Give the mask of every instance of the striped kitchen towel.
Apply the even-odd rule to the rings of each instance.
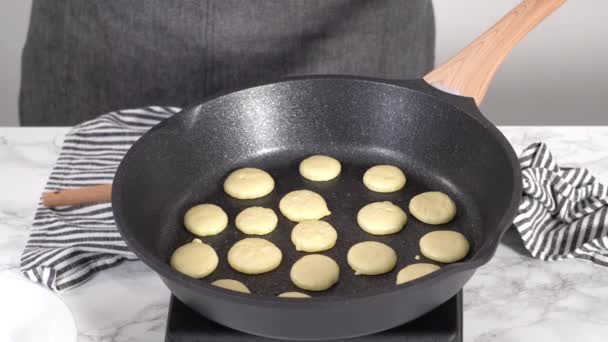
[[[596,181],[586,168],[559,168],[545,143],[536,143],[525,149],[520,158],[523,182],[523,196],[514,225],[519,232],[527,249],[533,257],[551,261],[572,258],[586,259],[608,267],[608,187]]]
[[[555,260],[574,257],[588,259],[608,266],[608,197],[606,187],[600,184],[584,169],[564,169],[557,166],[544,143],[530,145],[523,153],[520,160],[522,169],[524,192],[518,215],[514,223],[532,256],[545,260]],[[115,265],[125,260],[136,260],[135,255],[129,251],[116,228],[110,203],[75,207],[44,208],[40,203],[35,216],[32,231],[21,258],[21,269],[25,276],[56,291],[60,291],[79,285],[98,271]],[[139,109],[112,112],[74,127],[67,135],[55,166],[45,187],[46,191],[107,183],[111,183],[116,169],[123,156],[133,143],[151,127],[181,110],[174,107],[147,107]]]
[[[117,264],[125,260],[136,260],[135,255],[129,251],[116,228],[112,213],[111,205],[106,203],[84,206],[46,208],[39,204],[35,215],[31,232],[21,258],[21,270],[26,277],[56,291],[60,291],[81,284],[96,272]],[[45,191],[108,183],[112,182],[115,171],[124,155],[134,142],[150,128],[162,120],[178,112],[181,108],[169,107],[148,107],[139,109],[119,111],[108,113],[74,127],[66,136],[58,159],[46,184]]]

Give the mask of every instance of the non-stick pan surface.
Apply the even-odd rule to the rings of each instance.
[[[453,296],[479,266],[491,257],[501,236],[513,218],[521,189],[516,157],[503,136],[476,113],[471,100],[447,95],[453,104],[424,92],[440,93],[421,81],[399,84],[360,79],[322,77],[292,80],[248,89],[222,96],[180,113],[155,127],[137,142],[125,157],[115,177],[113,200],[115,216],[123,237],[138,256],[160,274],[175,295],[197,311],[222,324],[251,333],[282,338],[331,338],[360,335],[386,329],[417,317]],[[338,231],[338,242],[334,248],[324,253],[337,261],[341,268],[340,282],[327,292],[311,293],[313,300],[294,300],[275,298],[280,292],[298,290],[289,279],[290,266],[305,253],[295,251],[289,237],[294,224],[278,212],[278,201],[285,193],[296,189],[311,189],[325,196],[332,213],[327,219]],[[356,224],[356,213],[364,204],[389,199],[405,209],[412,195],[429,190],[440,190],[448,193],[457,203],[459,213],[453,222],[440,226],[425,225],[409,215],[409,221],[402,233],[386,236],[376,236],[365,233]],[[278,228],[266,237],[282,249],[284,257],[279,269],[262,275],[244,275],[232,270],[226,262],[227,251],[237,240],[247,237],[233,226],[238,211],[253,205],[273,207],[280,217]],[[182,225],[183,214],[192,204],[214,202],[227,210],[231,224],[218,236],[202,238],[217,250],[221,261],[218,269],[206,279],[194,280],[182,275],[170,268],[168,261],[173,250],[194,238]],[[414,262],[419,252],[418,241],[423,234],[438,229],[452,229],[462,232],[471,242],[471,252],[463,262],[443,266],[441,270],[422,280],[397,287],[395,281],[398,270]],[[368,240],[380,241],[391,245],[399,254],[398,266],[390,273],[380,276],[355,276],[346,261],[346,252],[355,243]],[[227,172],[243,166],[255,166],[268,170],[276,180],[276,189],[265,198],[244,201],[230,198],[221,189]],[[408,178],[406,188],[393,194],[380,194],[368,191],[362,183],[362,175],[367,168],[378,163],[396,164],[404,170]],[[331,155],[343,162],[343,171],[338,179],[325,183],[308,182],[299,175],[297,166],[302,159],[316,152]],[[243,282],[253,291],[251,296],[212,287],[208,283],[219,278],[233,278]],[[463,111],[467,105],[473,114]]]

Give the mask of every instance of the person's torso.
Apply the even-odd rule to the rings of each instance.
[[[66,110],[70,112],[92,110],[99,113],[105,110],[151,104],[186,106],[218,92],[276,80],[288,76],[316,74],[338,74],[400,79],[419,77],[433,66],[434,50],[434,22],[430,0],[373,0],[366,1],[344,0],[271,1],[265,0],[243,1],[231,0],[169,1],[162,0],[120,1],[51,1],[34,1],[31,31],[24,55],[24,64],[50,63],[48,68],[38,67],[49,74],[34,77],[48,77],[48,81],[59,85],[61,89],[48,90],[59,100],[68,102]],[[53,47],[43,56],[38,56],[26,50],[34,45]],[[38,33],[50,25],[54,30]]]

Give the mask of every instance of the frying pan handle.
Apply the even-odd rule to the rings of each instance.
[[[472,97],[477,104],[481,103],[492,80],[498,68],[509,53],[517,44],[526,35],[546,17],[562,5],[567,0],[524,0],[491,28],[446,62],[424,76],[424,80],[436,88],[456,95]]]

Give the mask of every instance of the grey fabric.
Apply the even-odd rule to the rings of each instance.
[[[29,33],[23,54],[20,113],[21,125],[72,125],[112,110],[150,105],[187,106],[218,92],[276,80],[286,76],[313,74],[345,74],[400,79],[419,77],[432,67],[434,59],[434,24],[431,0],[299,0],[251,0],[247,1],[227,0],[172,1],[164,0],[122,0],[94,1],[72,0],[33,0]]]

